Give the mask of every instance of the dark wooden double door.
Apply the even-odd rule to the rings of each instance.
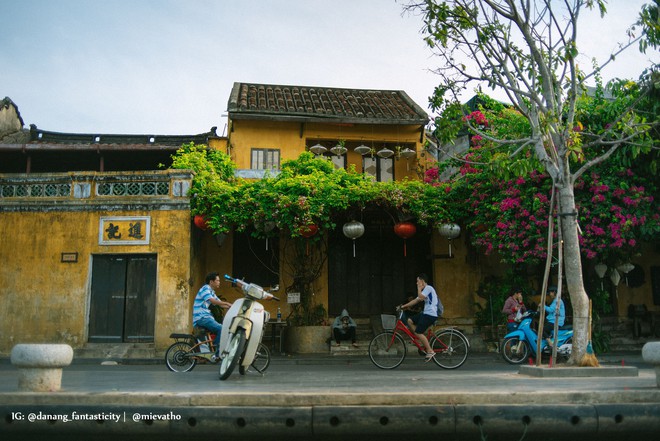
[[[126,342],[153,342],[154,336],[157,270],[157,255],[149,254],[145,255],[93,255],[90,310],[89,319],[89,342],[121,343]]]
[[[404,241],[394,233],[390,218],[376,218],[365,222],[365,234],[354,242],[356,247],[354,258],[352,241],[344,236],[341,224],[331,235],[329,242],[329,316],[336,316],[345,307],[352,316],[370,316],[394,311],[395,306],[404,302],[410,296],[416,296],[416,277],[421,273],[425,273],[432,277],[430,242],[429,230],[418,227],[416,235],[405,241],[405,256],[404,252]]]

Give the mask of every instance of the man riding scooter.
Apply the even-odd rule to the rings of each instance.
[[[546,315],[543,330],[543,335],[550,347],[554,344],[550,338],[554,332],[554,325],[556,321],[560,330],[563,326],[565,321],[565,308],[563,300],[557,298],[557,289],[555,286],[551,286],[548,290],[547,294],[550,304],[545,306],[545,311]],[[559,310],[557,315],[557,301],[559,301]]]
[[[216,321],[209,308],[212,303],[226,309],[230,309],[233,304],[222,300],[216,296],[215,291],[220,288],[221,280],[218,272],[211,272],[205,277],[206,284],[200,288],[195,298],[193,308],[193,326],[204,328],[216,335],[214,342],[216,352],[212,358],[213,363],[219,356],[219,351],[222,325]]]

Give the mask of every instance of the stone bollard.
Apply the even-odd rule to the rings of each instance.
[[[644,361],[653,364],[655,368],[656,379],[656,383],[659,388],[660,386],[660,342],[648,342],[643,346],[642,351],[642,356]]]
[[[17,367],[19,371],[18,391],[48,392],[59,391],[61,387],[62,367],[69,366],[73,358],[73,350],[70,345],[62,344],[18,344],[12,348],[11,355],[11,363]]]

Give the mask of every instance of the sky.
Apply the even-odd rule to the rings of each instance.
[[[17,105],[26,127],[33,123],[43,130],[72,133],[191,135],[206,132],[216,125],[221,136],[225,131],[227,102],[234,82],[369,89],[402,90],[431,115],[427,102],[440,78],[431,72],[438,62],[421,38],[422,17],[403,13],[402,1],[391,0],[0,0],[3,28],[0,34],[0,98],[7,96]],[[580,25],[581,62],[590,67],[592,56],[602,61],[626,39],[625,30],[634,22],[642,4],[651,0],[609,0],[607,16],[602,21],[595,12],[584,15]],[[658,52],[642,54],[632,47],[602,74],[605,81],[614,77],[635,79],[650,60],[659,61]]]

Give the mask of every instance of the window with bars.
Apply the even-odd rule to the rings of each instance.
[[[251,148],[251,169],[256,170],[279,170],[280,166],[280,149],[267,149]]]

